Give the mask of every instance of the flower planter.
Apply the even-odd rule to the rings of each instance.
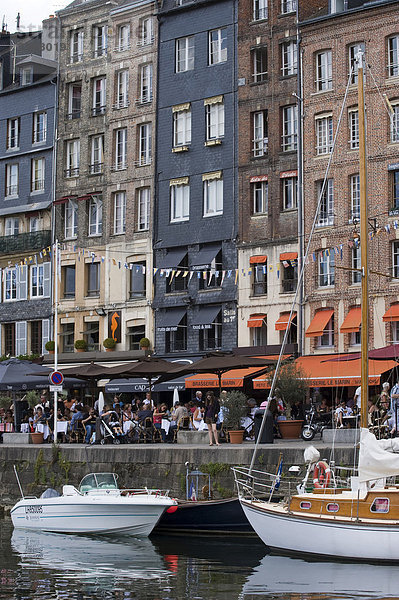
[[[243,440],[244,430],[230,430],[228,431],[229,435],[229,439],[231,444],[242,444]]]
[[[44,440],[44,434],[41,432],[35,432],[30,434],[31,436],[31,440],[33,444],[42,444]]]
[[[79,348],[80,349],[76,349],[76,352],[84,352],[87,350],[83,349]]]
[[[281,435],[283,439],[295,439],[299,438],[301,433],[303,422],[302,420],[287,420],[283,421],[278,421],[278,425]]]
[[[113,352],[114,350],[114,348],[105,348],[105,351],[108,352]]]

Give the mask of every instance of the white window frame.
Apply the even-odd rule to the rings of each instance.
[[[18,356],[22,355],[26,355],[27,351],[27,321],[16,321],[15,324],[15,355]]]
[[[359,149],[359,116],[358,109],[350,109],[348,114],[349,134],[349,142],[351,150],[355,150]]]
[[[151,102],[153,98],[153,67],[152,63],[148,63],[140,66],[140,91],[139,104],[147,104]]]
[[[328,255],[325,251],[319,254],[318,267],[318,288],[334,287],[335,283],[335,255],[333,249],[331,249]]]
[[[91,155],[90,170],[90,174],[100,174],[103,172],[104,156],[104,134],[99,134],[91,137]]]
[[[191,144],[191,105],[189,108],[182,110],[176,110],[173,114],[173,147],[179,147],[189,145]]]
[[[252,151],[254,157],[261,157],[267,154],[268,150],[268,114],[267,110],[261,110],[253,113],[253,146]]]
[[[224,137],[225,129],[225,117],[224,102],[223,100],[220,102],[207,104],[205,107],[206,117],[206,141],[216,140],[220,139]]]
[[[194,68],[195,49],[194,40],[194,36],[185,36],[187,37],[178,38],[176,39],[175,54],[175,69],[176,73],[180,73],[195,69]]]
[[[77,217],[78,207],[77,203],[73,200],[69,199],[65,205],[64,228],[64,234],[66,239],[75,239],[77,236]]]
[[[395,279],[399,279],[399,242],[395,240],[392,244],[392,274]]]
[[[40,221],[39,217],[35,216],[29,218],[29,232],[33,233],[38,231],[40,230],[39,225]]]
[[[41,264],[35,265],[30,266],[30,297],[33,299],[41,298],[50,297],[51,269],[51,262],[46,262]]]
[[[186,184],[176,184],[170,185],[170,221],[171,223],[187,221],[189,220],[190,199],[190,187],[188,183]]]
[[[253,214],[256,215],[262,214],[263,215],[268,215],[268,181],[260,181],[251,183],[252,188],[253,208]]]
[[[140,36],[139,45],[144,46],[152,45],[154,41],[154,36],[153,17],[144,17],[140,22]]]
[[[350,176],[350,185],[351,207],[351,222],[355,221],[360,222],[360,177],[358,173],[357,173]]]
[[[7,120],[7,150],[15,150],[19,149],[20,139],[20,117],[15,117]]]
[[[395,35],[388,38],[388,60],[387,69],[389,77],[395,77],[399,76],[399,35]]]
[[[137,197],[137,231],[145,231],[149,229],[150,219],[151,192],[151,188],[149,187],[138,188]]]
[[[103,56],[107,54],[107,48],[108,44],[107,35],[107,29],[108,29],[107,25],[97,25],[93,27],[93,57],[99,57]]]
[[[106,76],[101,76],[93,79],[92,90],[92,116],[95,116],[104,114],[106,110]]]
[[[356,269],[360,269],[361,265],[361,253],[360,244],[352,248],[351,257],[352,269]],[[362,277],[361,276],[361,272],[356,270],[351,271],[351,285],[360,285]]]
[[[38,144],[46,142],[47,130],[47,111],[39,111],[33,113],[33,144]]]
[[[43,157],[32,159],[31,164],[31,193],[43,192],[45,188],[45,158]]]
[[[281,73],[283,77],[291,76],[297,74],[297,44],[295,40],[289,40],[281,43]]]
[[[70,33],[70,62],[73,63],[81,62],[83,60],[84,44],[84,29],[79,29],[77,30],[72,30]]]
[[[317,337],[316,345],[318,348],[325,347],[334,347],[334,315],[332,315],[325,328],[322,336]]]
[[[255,83],[261,83],[267,81],[268,67],[268,51],[266,46],[260,46],[262,47],[253,48],[252,53],[252,60],[253,66],[252,81]]]
[[[320,196],[323,184],[323,181],[318,182],[317,187],[317,198],[319,205],[319,209],[317,218],[316,227],[321,227],[332,226],[334,223],[334,180],[330,177],[326,182],[323,192],[321,200],[320,201]]]
[[[6,183],[5,198],[14,198],[18,197],[19,191],[19,163],[11,163],[6,165]]]
[[[282,148],[283,152],[291,152],[297,150],[297,138],[298,112],[297,105],[290,105],[283,107],[282,111],[283,117]]]
[[[117,35],[118,36],[117,43],[117,51],[123,52],[130,48],[130,24],[123,24],[118,26]]]
[[[80,118],[81,114],[82,106],[82,82],[75,82],[68,85],[68,109],[67,118],[70,120]],[[76,96],[74,96],[74,89],[80,89],[79,100],[79,109],[74,108],[74,100],[76,100]]]
[[[391,102],[391,107],[392,105],[393,112],[390,116],[390,139],[391,143],[399,143],[399,101]]]
[[[281,178],[282,184],[282,205],[283,211],[293,210],[297,208],[297,182],[298,184],[297,176],[287,177]]]
[[[152,123],[150,122],[139,124],[139,156],[138,165],[143,166],[150,165],[152,160]]]
[[[316,149],[316,153],[318,156],[327,154],[331,153],[333,145],[333,123],[332,114],[324,114],[322,115],[316,115],[315,118]]]
[[[74,139],[66,141],[66,169],[65,176],[68,178],[78,177],[80,169],[80,139]]]
[[[360,49],[364,54],[365,50],[365,46],[364,42],[360,42],[355,44],[350,45],[348,49],[349,69],[349,73],[350,73],[353,65],[353,70],[351,78],[351,85],[357,85],[358,79],[358,66],[355,59]]]
[[[7,236],[15,236],[19,235],[20,231],[20,225],[21,223],[19,218],[17,217],[8,217],[5,219],[4,228],[4,235]]]
[[[33,71],[32,67],[22,67],[20,71],[20,77],[21,85],[23,86],[31,84],[33,81]]]
[[[316,91],[320,92],[332,89],[332,51],[328,49],[317,53],[316,56]]]
[[[113,232],[114,235],[120,235],[125,233],[126,229],[126,192],[122,191],[123,192],[117,192],[114,194],[113,213],[114,215]]]
[[[3,288],[4,294],[4,302],[9,302],[19,300],[26,300],[28,296],[28,267],[25,265],[6,269],[5,270],[5,280]],[[6,296],[10,294],[8,298]]]
[[[253,0],[253,20],[255,21],[262,20],[266,20],[268,17],[268,0]]]
[[[208,64],[211,66],[223,63],[227,61],[227,28],[225,27],[220,28],[209,31],[208,36]]]
[[[219,177],[221,178],[207,179],[203,181],[204,210],[203,217],[211,217],[223,214],[223,178]]]
[[[124,69],[117,72],[116,85],[116,99],[115,108],[120,109],[125,108],[129,106],[129,69]]]
[[[125,170],[127,167],[127,127],[123,127],[115,130],[115,171]]]
[[[297,5],[297,0],[281,0],[281,14],[286,14],[291,13],[296,11]]]
[[[101,197],[97,196],[93,196],[89,199],[88,222],[88,235],[89,237],[102,235],[102,221],[103,205],[103,201]]]

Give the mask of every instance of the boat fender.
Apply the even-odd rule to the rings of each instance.
[[[331,477],[331,470],[328,464],[324,461],[318,461],[314,467],[313,478],[313,483],[315,488],[327,488],[329,485]]]
[[[173,505],[169,507],[166,511],[167,513],[172,514],[177,511],[178,507],[177,505]]]

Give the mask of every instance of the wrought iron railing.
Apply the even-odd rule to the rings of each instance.
[[[17,235],[7,236],[0,236],[0,254],[8,254],[14,252],[28,251],[39,250],[50,245],[51,241],[51,230],[44,230],[38,232],[22,233]]]

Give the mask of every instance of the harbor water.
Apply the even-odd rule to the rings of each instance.
[[[367,599],[398,598],[398,567],[394,566],[305,561],[301,559],[269,555],[266,548],[257,538],[153,536],[149,538],[134,538],[71,536],[14,530],[10,518],[0,519],[0,599],[21,600],[106,600],[110,599],[167,600],[272,600]]]

